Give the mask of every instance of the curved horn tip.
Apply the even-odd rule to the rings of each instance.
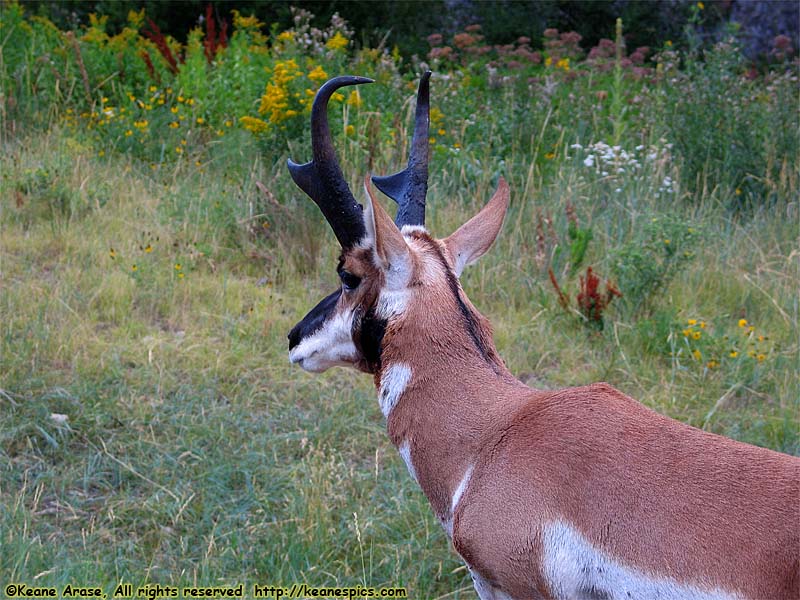
[[[374,83],[373,79],[360,76],[343,75],[332,78],[325,82],[322,87],[326,87],[330,84],[337,88],[340,87],[350,85],[357,85],[369,83]]]

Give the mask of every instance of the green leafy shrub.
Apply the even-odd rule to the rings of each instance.
[[[662,215],[654,218],[635,231],[631,240],[613,252],[611,258],[613,269],[620,290],[624,296],[624,304],[629,315],[634,316],[647,311],[651,308],[659,293],[671,282],[674,277],[690,263],[702,238],[702,230],[698,224],[670,215]]]

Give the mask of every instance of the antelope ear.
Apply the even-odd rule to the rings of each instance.
[[[371,189],[371,178],[369,174],[365,179],[365,191],[367,195],[367,200],[364,212],[364,221],[367,232],[367,237],[373,241],[374,249],[374,259],[377,267],[383,270],[389,287],[402,286],[406,284],[410,273],[411,259],[410,251],[400,231],[386,211],[375,198]]]
[[[508,207],[510,192],[508,185],[503,177],[499,178],[497,189],[487,205],[476,215],[443,241],[454,261],[456,276],[460,276],[465,266],[475,262],[488,251],[498,234]]]

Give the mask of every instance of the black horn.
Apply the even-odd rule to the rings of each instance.
[[[319,207],[330,225],[343,248],[350,248],[363,238],[366,232],[363,222],[361,206],[357,203],[345,180],[338,163],[333,145],[327,117],[327,107],[329,99],[336,90],[344,86],[372,83],[372,79],[355,76],[340,76],[327,81],[317,92],[312,106],[311,123],[311,133],[313,161],[303,164],[298,164],[289,159],[288,168],[294,181]]]
[[[425,225],[425,206],[428,174],[430,110],[429,103],[429,82],[432,71],[426,71],[421,78],[417,95],[414,130],[407,169],[389,176],[373,177],[372,180],[380,191],[397,202],[399,206],[395,222],[398,227],[405,225]]]

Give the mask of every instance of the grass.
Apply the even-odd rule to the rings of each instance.
[[[313,220],[298,248],[284,231],[254,238],[247,228],[215,217],[223,174],[212,165],[201,175],[190,167],[156,174],[124,157],[98,157],[61,129],[12,140],[3,152],[4,198],[17,198],[3,205],[2,386],[0,571],[4,580],[59,586],[68,583],[101,584],[109,594],[118,581],[180,585],[267,582],[330,585],[407,586],[413,597],[473,597],[469,578],[386,437],[370,379],[337,369],[317,378],[288,366],[285,333],[333,283],[334,243],[317,216],[283,176],[275,179],[275,194],[287,199],[286,206]],[[752,443],[798,454],[796,255],[791,253],[793,204],[740,223],[701,209],[688,216],[712,230],[696,259],[663,291],[658,312],[633,322],[618,314],[602,333],[592,333],[561,309],[530,256],[532,214],[543,207],[558,215],[575,175],[566,167],[550,183],[511,174],[513,190],[526,189],[535,203],[516,197],[497,248],[463,277],[466,291],[495,326],[497,346],[513,371],[537,386],[579,385],[603,378],[656,409],[684,421]],[[769,334],[777,350],[748,373],[712,371],[647,348],[664,344],[674,322],[693,316],[727,327],[741,313]],[[464,176],[449,181],[434,171],[430,214],[433,231],[447,233],[491,194],[490,173],[471,185]],[[635,231],[639,217],[629,217],[624,200],[592,216],[598,239],[590,262],[602,266],[604,250]],[[241,216],[256,192],[253,182],[280,171],[257,162],[226,209]],[[447,201],[462,186],[475,196],[466,204]],[[297,249],[317,258],[298,266]],[[586,183],[577,197],[590,197],[593,189]],[[642,212],[653,215],[660,208],[653,203]],[[358,173],[358,165],[345,164],[347,173]],[[29,183],[39,169],[40,185]]]

